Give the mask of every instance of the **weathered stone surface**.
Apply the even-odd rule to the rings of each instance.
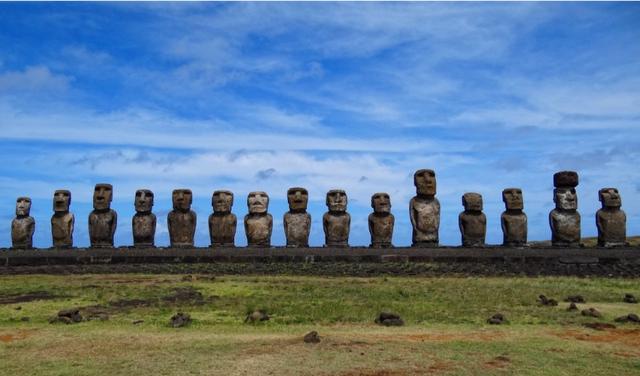
[[[308,196],[308,192],[305,188],[296,187],[288,189],[287,196],[289,207],[289,211],[284,216],[283,221],[287,247],[308,247],[311,224],[311,216],[307,212]]]
[[[370,246],[376,248],[381,248],[392,247],[392,241],[395,219],[393,215],[390,211],[391,208],[390,197],[387,193],[375,193],[371,198],[371,205],[374,211],[368,217],[368,225],[371,238],[371,242]]]
[[[272,215],[268,213],[269,198],[267,193],[258,191],[249,193],[247,201],[249,212],[244,219],[245,232],[249,246],[262,247],[270,247],[273,223]]]
[[[326,196],[326,204],[329,210],[323,216],[323,227],[325,235],[325,246],[340,247],[347,247],[348,243],[350,228],[350,223],[351,219],[350,214],[346,212],[348,200],[345,190],[330,190]]]
[[[397,314],[388,312],[381,312],[376,318],[374,321],[376,323],[385,326],[403,326],[404,322],[401,317]]]
[[[486,228],[486,216],[482,211],[483,207],[482,196],[477,193],[465,193],[462,197],[462,203],[465,209],[464,211],[459,214],[459,227],[461,232],[462,242],[462,246],[482,246],[485,244]]]
[[[73,247],[73,232],[75,219],[73,214],[69,212],[71,201],[71,192],[67,190],[56,190],[53,199],[53,207],[54,213],[51,219],[52,238],[54,247],[63,248]]]
[[[265,310],[254,310],[256,311],[249,312],[245,318],[245,323],[252,323],[266,321],[270,320],[270,317]]]
[[[317,331],[311,331],[304,336],[303,341],[306,343],[317,343],[321,342],[321,337],[319,336]]]
[[[414,183],[417,195],[410,200],[410,217],[413,229],[412,238],[412,245],[416,247],[436,247],[439,243],[440,205],[439,201],[435,198],[436,190],[436,182],[435,171],[428,169],[422,169],[415,172],[414,177]]]
[[[623,300],[625,303],[636,304],[638,303],[638,299],[632,294],[626,293],[623,299]]]
[[[16,217],[12,220],[11,229],[12,247],[25,249],[32,248],[32,240],[35,229],[35,222],[34,218],[30,216],[31,200],[29,197],[18,197],[16,201]]]
[[[192,321],[191,316],[187,313],[178,312],[178,313],[172,316],[170,320],[169,325],[174,328],[184,327],[189,325]]]
[[[154,243],[156,226],[156,216],[152,213],[152,209],[154,202],[154,196],[153,192],[147,189],[141,189],[136,191],[134,202],[136,213],[132,219],[132,225],[134,246],[139,247],[154,247]]]
[[[541,305],[548,306],[557,306],[558,304],[557,300],[556,300],[552,298],[548,298],[544,295],[543,294],[539,295],[539,301]]]
[[[599,190],[599,200],[602,204],[602,208],[597,211],[596,216],[596,223],[598,231],[598,245],[605,247],[624,246],[627,244],[626,239],[626,213],[620,209],[621,205],[621,198],[617,188],[604,188]]]
[[[193,246],[196,227],[197,214],[191,209],[192,199],[192,193],[190,189],[175,189],[172,193],[173,210],[167,216],[171,247],[189,247]]]
[[[235,246],[235,238],[237,223],[237,218],[235,214],[231,213],[234,197],[233,192],[226,190],[218,190],[213,192],[212,201],[213,212],[208,219],[210,238],[212,246]]]
[[[527,217],[523,210],[523,201],[522,190],[518,188],[508,188],[503,190],[502,197],[506,209],[501,215],[501,225],[503,233],[503,246],[524,246],[527,242],[527,234],[528,230],[527,221]]]
[[[579,246],[581,235],[580,215],[577,211],[577,196],[575,188],[578,184],[578,176],[576,172],[570,171],[564,171],[554,174],[554,201],[556,208],[551,211],[549,215],[549,220],[552,233],[552,245],[565,247],[574,246]]]
[[[594,308],[588,308],[590,309],[585,309],[581,311],[581,315],[586,316],[598,318],[601,318],[602,316],[602,315],[599,311]]]
[[[487,323],[494,325],[508,324],[508,321],[504,315],[500,313],[497,313],[495,314],[487,320]]]
[[[113,187],[109,184],[96,184],[93,196],[93,204],[94,210],[90,213],[88,222],[89,224],[89,234],[91,247],[113,247],[114,243],[114,236],[117,225],[117,213],[113,210],[109,208],[113,197]]]

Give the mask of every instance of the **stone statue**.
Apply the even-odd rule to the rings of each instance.
[[[192,199],[192,193],[190,189],[175,189],[172,193],[173,210],[167,216],[171,247],[192,247],[194,244],[194,238],[196,227],[197,214],[191,209]]]
[[[57,248],[69,248],[73,246],[73,232],[75,219],[73,214],[69,212],[71,201],[71,193],[67,190],[56,190],[53,199],[53,207],[54,213],[51,219],[51,223],[53,246]]]
[[[483,206],[482,196],[477,193],[465,193],[462,197],[462,204],[465,210],[459,214],[459,226],[462,237],[462,246],[473,247],[484,246],[486,233],[486,215],[482,212]]]
[[[438,234],[440,221],[440,202],[435,198],[436,190],[436,182],[435,171],[428,169],[422,169],[415,172],[414,177],[414,183],[417,194],[410,200],[410,217],[413,229],[412,240],[413,247],[433,247],[438,246],[439,238]]]
[[[29,197],[18,197],[16,203],[16,218],[13,219],[11,227],[12,247],[15,248],[27,249],[32,248],[32,240],[35,229],[35,222],[34,218],[30,216],[31,200]]]
[[[156,226],[156,216],[152,213],[152,209],[154,202],[154,196],[153,192],[147,189],[136,190],[134,202],[136,213],[132,219],[132,225],[134,244],[135,247],[155,247],[154,242]]]
[[[323,216],[323,227],[325,235],[325,246],[332,247],[348,247],[348,241],[350,229],[350,215],[346,212],[348,199],[344,190],[330,190],[326,196],[326,204],[329,210]]]
[[[597,211],[596,216],[596,223],[598,231],[598,245],[604,247],[627,246],[626,237],[626,213],[620,209],[621,205],[621,198],[616,188],[604,188],[599,190],[599,200],[602,204],[602,208]]]
[[[392,247],[392,239],[395,219],[393,215],[390,211],[391,208],[390,197],[387,193],[375,193],[371,198],[371,205],[374,211],[368,217],[368,225],[371,238],[371,242],[370,247],[377,248],[383,248]]]
[[[580,219],[580,215],[577,211],[577,197],[575,188],[578,184],[578,174],[573,171],[562,171],[554,174],[554,201],[556,208],[551,211],[549,215],[549,220],[552,233],[552,245],[557,246],[579,246],[581,238]]]
[[[502,195],[502,199],[505,204],[506,209],[501,215],[501,225],[503,233],[503,246],[524,246],[527,242],[527,217],[523,210],[523,201],[522,190],[518,188],[508,188],[503,190]]]
[[[268,213],[269,197],[265,192],[252,192],[248,194],[247,203],[249,212],[244,219],[245,233],[247,238],[248,246],[253,247],[270,247],[271,238],[273,223],[272,215]]]
[[[212,196],[212,201],[213,213],[210,215],[208,220],[211,243],[212,246],[224,246],[235,247],[235,236],[237,224],[237,216],[231,212],[234,197],[232,192],[227,190],[216,190]]]
[[[283,221],[287,247],[308,247],[311,224],[311,216],[307,213],[308,195],[308,191],[304,188],[295,187],[291,188],[287,191],[287,196],[289,207],[289,212],[285,213]]]
[[[91,247],[113,247],[114,243],[114,236],[117,224],[117,213],[109,207],[113,197],[113,192],[112,185],[108,184],[96,184],[94,189],[93,200],[93,205],[94,209],[89,216],[89,234]]]

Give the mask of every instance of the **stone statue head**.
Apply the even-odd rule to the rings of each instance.
[[[266,213],[268,210],[269,198],[266,192],[259,191],[250,192],[247,198],[247,203],[250,214],[259,214]]]
[[[619,194],[618,189],[614,188],[604,188],[599,190],[599,200],[602,204],[602,208],[621,208],[621,197]]]
[[[554,174],[553,177],[554,187],[558,188],[559,187],[570,187],[574,188],[578,185],[579,181],[577,172],[573,171],[561,171]]]
[[[330,212],[346,212],[347,204],[348,201],[346,193],[344,190],[330,190],[326,195],[326,204]]]
[[[558,188],[554,189],[554,201],[557,209],[566,210],[577,210],[577,197],[575,188],[564,188]]]
[[[56,212],[68,212],[70,207],[71,201],[71,192],[68,190],[56,190],[54,194],[53,201],[53,210]]]
[[[141,189],[136,191],[135,195],[135,199],[134,203],[136,212],[141,213],[147,213],[151,212],[154,202],[154,196],[153,192],[147,189]]]
[[[189,189],[175,189],[172,193],[172,201],[174,210],[183,211],[189,211],[191,207],[192,201],[192,191]]]
[[[219,213],[230,213],[233,204],[233,200],[234,196],[232,192],[227,190],[217,190],[213,192],[212,199],[212,205],[214,212]]]
[[[415,172],[414,177],[414,183],[418,195],[435,196],[436,192],[436,181],[435,172],[430,169],[420,169]]]
[[[483,205],[482,197],[480,194],[471,192],[472,193],[465,193],[462,197],[462,204],[466,211],[482,211]]]
[[[31,199],[28,197],[18,197],[16,201],[16,216],[22,217],[23,216],[29,216],[31,207]]]
[[[380,214],[385,213],[390,213],[391,206],[389,194],[383,192],[381,193],[376,193],[372,195],[371,200],[371,205],[375,212]]]
[[[93,200],[93,206],[95,210],[106,210],[110,208],[110,204],[112,200],[113,195],[112,184],[96,184],[94,189]]]
[[[505,204],[506,210],[523,210],[523,201],[522,190],[518,188],[507,188],[502,191],[502,199]]]
[[[290,211],[304,211],[307,209],[308,201],[308,192],[305,188],[297,187],[292,187],[294,188],[289,188],[287,192],[287,197]]]

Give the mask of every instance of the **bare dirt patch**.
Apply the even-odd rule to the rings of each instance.
[[[490,368],[506,368],[511,363],[511,359],[508,357],[504,355],[500,355],[484,363],[485,367]]]
[[[631,346],[640,346],[640,329],[609,329],[611,330],[606,330],[596,333],[586,333],[582,331],[574,330],[569,330],[559,333],[554,333],[559,337],[565,339],[572,339],[584,341],[603,343],[619,342]]]
[[[31,331],[21,330],[13,333],[0,334],[0,342],[5,343],[9,343],[25,339],[31,335]]]
[[[34,301],[39,300],[47,300],[59,298],[64,297],[54,295],[46,291],[35,291],[24,294],[15,294],[0,296],[0,305],[9,304],[21,303]]]
[[[338,375],[343,376],[394,376],[417,375],[425,375],[425,370],[409,369],[383,369],[379,370],[367,368],[363,368],[361,369],[356,369],[347,371]]]
[[[406,334],[395,334],[376,336],[377,337],[382,337],[383,340],[417,342],[441,342],[464,341],[469,341],[488,342],[501,339],[505,336],[501,333],[491,332],[476,332],[472,333],[459,334],[445,333]]]

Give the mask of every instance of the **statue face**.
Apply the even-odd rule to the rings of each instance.
[[[482,211],[483,207],[482,195],[475,193],[465,193],[462,197],[462,203],[466,211]]]
[[[70,207],[71,199],[71,195],[70,191],[66,190],[56,190],[54,194],[53,203],[53,210],[56,212],[68,212]]]
[[[266,213],[268,209],[269,199],[268,195],[264,192],[250,192],[247,199],[248,210],[249,208],[249,213],[253,214],[257,214]]]
[[[330,190],[326,196],[326,203],[328,207],[330,212],[346,212],[347,204],[347,196],[345,191],[341,190]]]
[[[599,191],[599,198],[601,202],[603,207],[610,208],[617,208],[621,207],[621,198],[617,189],[615,188],[604,188]]]
[[[296,188],[290,188],[287,193],[287,197],[290,210],[306,210],[308,202],[308,193],[306,189],[302,188]]]
[[[508,188],[503,190],[502,194],[502,198],[507,210],[523,210],[523,201],[522,190],[518,188]]]
[[[389,213],[391,208],[390,197],[387,193],[375,193],[371,199],[371,205],[375,213]]]
[[[435,171],[428,169],[417,170],[414,176],[414,184],[416,188],[417,194],[421,195],[434,196],[436,193],[436,184]]]
[[[30,213],[31,203],[31,199],[28,197],[18,197],[16,203],[16,216],[28,216]]]
[[[577,210],[577,197],[575,188],[555,188],[554,191],[554,200],[557,209],[570,210]]]
[[[154,202],[154,194],[149,190],[145,189],[141,189],[136,191],[135,198],[135,210],[140,213],[144,213],[151,212]]]
[[[233,203],[233,193],[229,191],[218,190],[213,193],[212,198],[212,205],[215,213],[227,213],[231,212],[231,210]]]
[[[93,205],[94,209],[99,210],[105,210],[110,208],[110,204],[112,200],[112,186],[109,184],[96,184],[94,189],[93,200]]]
[[[175,189],[172,193],[172,201],[174,210],[185,211],[189,211],[191,207],[192,201],[192,193],[190,189]]]

